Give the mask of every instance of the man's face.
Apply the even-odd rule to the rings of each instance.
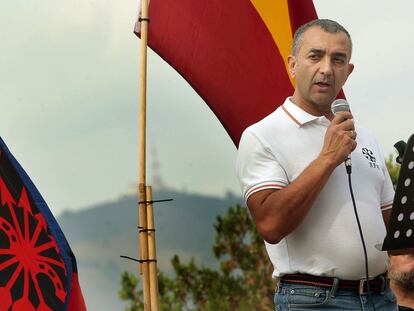
[[[389,265],[388,272],[390,279],[403,289],[407,291],[410,291],[414,290],[414,254],[408,254],[410,255],[405,255],[391,256]]]
[[[293,99],[299,104],[315,110],[315,112],[323,113],[329,110],[331,105],[353,69],[353,65],[349,63],[350,59],[350,42],[346,34],[342,32],[334,33],[329,33],[317,26],[308,29],[302,36],[300,46],[296,56],[289,56],[288,62],[291,75],[296,81],[296,87]]]

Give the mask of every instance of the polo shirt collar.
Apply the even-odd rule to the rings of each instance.
[[[285,101],[281,108],[284,110],[284,111],[289,117],[298,127],[302,127],[304,124],[317,120],[323,119],[328,121],[325,116],[315,116],[305,111],[291,101],[290,97],[288,97]]]

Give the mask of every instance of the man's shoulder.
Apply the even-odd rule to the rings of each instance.
[[[356,130],[358,139],[362,139],[370,141],[376,144],[378,144],[378,141],[375,135],[367,128],[363,126],[357,125],[356,126]]]
[[[360,132],[364,134],[365,135],[372,137],[374,137],[373,133],[367,128],[358,124],[356,124],[355,127],[357,132]]]
[[[247,127],[243,132],[250,132],[260,136],[265,135],[270,132],[274,132],[280,130],[286,126],[286,117],[280,105],[279,107],[269,114],[260,120]]]

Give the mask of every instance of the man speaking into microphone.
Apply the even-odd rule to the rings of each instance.
[[[265,241],[267,252],[274,266],[273,276],[279,280],[275,301],[278,310],[397,310],[395,299],[386,282],[387,255],[374,247],[382,242],[386,234],[385,223],[389,216],[394,194],[393,187],[384,162],[384,157],[375,138],[365,129],[355,125],[352,113],[347,111],[332,112],[331,106],[355,66],[350,63],[352,44],[349,32],[335,21],[320,19],[304,24],[294,35],[291,54],[288,59],[290,75],[296,82],[294,94],[272,113],[262,120],[246,129],[241,138],[237,160],[237,172],[244,196],[257,229]],[[358,216],[354,211],[348,180],[351,176]],[[348,175],[344,161],[352,164],[352,175]],[[358,221],[363,233],[359,234]],[[366,282],[367,272],[371,281]],[[366,246],[366,257],[362,245]]]

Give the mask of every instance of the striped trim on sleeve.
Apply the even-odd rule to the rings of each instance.
[[[390,203],[382,206],[381,205],[381,210],[382,212],[392,209],[393,202]]]
[[[256,192],[267,189],[282,189],[286,186],[285,185],[274,183],[270,183],[266,184],[261,184],[257,186],[253,187],[246,192],[245,197],[244,195],[246,202],[250,195]]]

